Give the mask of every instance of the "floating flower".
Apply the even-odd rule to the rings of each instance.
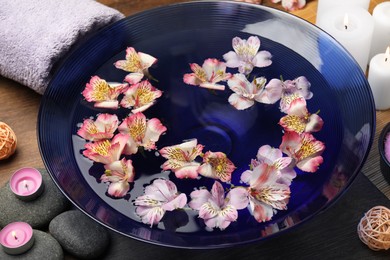
[[[188,205],[193,209],[199,210],[199,218],[203,218],[207,227],[212,228],[218,228],[222,230],[228,227],[230,223],[237,220],[238,216],[237,210],[246,208],[248,204],[248,193],[245,188],[239,187],[230,190],[225,199],[224,187],[219,182],[214,182],[211,192],[205,189],[196,190],[190,193],[191,200]]]
[[[274,209],[283,210],[287,209],[287,204],[289,200],[290,196],[290,190],[289,185],[284,184],[278,182],[279,176],[275,167],[271,167],[266,163],[261,163],[255,167],[251,173],[249,181],[250,187],[248,188],[249,200],[250,208],[253,213],[255,219],[259,222],[263,222],[271,220],[274,213]]]
[[[279,124],[283,127],[285,131],[294,131],[300,134],[304,132],[316,132],[320,131],[323,125],[323,121],[321,117],[317,114],[310,114],[307,109],[306,104],[306,100],[302,97],[297,95],[293,95],[292,100],[293,101],[289,102],[289,106],[286,105],[285,109],[288,114],[280,119]]]
[[[280,149],[274,148],[268,145],[264,145],[259,148],[256,160],[252,160],[251,165],[252,170],[260,164],[265,164],[270,168],[267,170],[274,172],[277,176],[277,182],[283,184],[290,185],[292,180],[296,177],[296,173],[293,168],[292,159],[291,157],[283,157],[283,153]],[[253,171],[248,169],[247,171],[243,172],[241,176],[241,181],[248,184],[250,182]]]
[[[126,50],[126,60],[120,60],[114,63],[115,67],[131,73],[125,77],[125,81],[131,84],[135,84],[141,81],[144,76],[150,76],[148,69],[150,67],[157,62],[157,59],[150,55],[141,52],[137,52],[133,47],[128,47]]]
[[[139,111],[138,113],[132,114],[123,120],[121,124],[118,128],[119,132],[127,135],[130,137],[125,148],[125,154],[133,154],[137,153],[139,147],[142,147],[146,150],[153,150],[157,148],[155,144],[159,139],[161,134],[165,132],[167,129],[161,122],[158,118],[154,118],[147,120],[144,114]]]
[[[249,82],[246,77],[242,74],[235,74],[232,78],[228,80],[228,86],[234,93],[230,95],[229,100],[228,98],[229,103],[239,110],[243,110],[248,108],[254,105],[255,101],[261,103],[272,104],[279,100],[282,92],[281,84],[279,80],[271,80],[266,86],[266,80],[264,77],[256,78],[253,82]]]
[[[91,160],[99,163],[108,164],[119,160],[120,157],[129,138],[127,135],[121,134],[116,134],[112,140],[113,141],[107,140],[103,140],[91,143],[84,144],[86,149],[82,154]]]
[[[283,7],[284,8],[289,11],[293,11],[298,9],[302,9],[306,4],[306,0],[272,0],[272,3],[277,3],[281,2]]]
[[[93,76],[90,81],[90,82],[86,84],[86,87],[82,93],[85,99],[89,102],[95,102],[94,107],[104,108],[117,109],[119,103],[117,99],[120,94],[127,88],[128,84],[114,83],[108,83],[103,79],[97,76]]]
[[[236,168],[232,162],[228,159],[225,153],[219,152],[213,152],[209,151],[204,154],[203,159],[203,164],[198,168],[198,173],[204,176],[209,178],[218,179],[224,182],[227,182],[231,180],[231,174]]]
[[[187,196],[183,193],[179,194],[176,187],[174,183],[168,180],[160,179],[155,179],[153,183],[145,188],[144,195],[137,197],[134,203],[136,207],[136,214],[141,217],[142,223],[153,225],[158,224],[163,217],[166,211],[172,211],[176,209],[180,209],[184,207],[187,202]]]
[[[204,146],[200,144],[197,144],[197,139],[193,139],[178,145],[169,146],[162,148],[159,152],[164,158],[168,159],[162,166],[162,170],[172,170],[177,178],[181,179],[186,178],[194,179],[198,177],[198,169],[201,164],[195,161],[196,157],[200,155]]]
[[[108,194],[114,197],[120,198],[126,195],[130,188],[129,183],[134,181],[134,175],[135,175],[133,166],[131,160],[126,160],[124,157],[122,160],[113,162],[105,165],[105,173],[101,177],[102,182],[110,182],[108,189]]]
[[[144,111],[154,104],[157,98],[161,97],[162,93],[163,92],[152,86],[148,80],[145,80],[141,82],[131,86],[124,92],[124,96],[120,103],[122,107],[128,108],[133,107],[132,113],[142,112]]]
[[[184,74],[183,80],[186,84],[198,86],[205,88],[219,90],[225,90],[225,85],[215,84],[221,81],[225,81],[231,77],[231,73],[226,73],[226,64],[217,60],[218,59],[213,59],[209,58],[204,61],[202,67],[195,63],[191,63],[190,66],[193,73]]]
[[[318,170],[319,165],[323,162],[323,158],[321,155],[325,148],[325,146],[322,142],[315,139],[314,136],[309,133],[305,133],[299,134],[295,132],[286,132],[282,138],[282,142],[280,148],[283,152],[294,159],[298,168],[304,171],[309,172],[314,172]]]
[[[105,114],[100,114],[95,121],[91,119],[86,119],[80,128],[77,132],[78,135],[87,140],[93,141],[97,141],[107,139],[111,139],[114,135],[119,123],[117,115]]]
[[[259,51],[260,45],[260,39],[256,36],[252,36],[247,39],[249,40],[242,39],[238,37],[233,38],[232,45],[234,50],[222,55],[226,62],[226,66],[230,68],[238,68],[239,72],[247,75],[251,73],[254,67],[266,67],[272,64],[270,52],[266,51]]]
[[[282,112],[287,113],[286,111],[290,105],[290,101],[291,103],[297,96],[302,97],[307,100],[312,98],[313,94],[310,90],[311,85],[309,81],[303,76],[301,76],[293,80],[287,80],[282,83],[282,94],[280,104],[280,108]]]

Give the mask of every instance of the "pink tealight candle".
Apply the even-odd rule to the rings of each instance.
[[[35,199],[42,194],[44,187],[42,180],[42,175],[37,169],[33,168],[21,168],[14,173],[11,177],[10,182],[10,187],[12,191],[19,199],[27,201]]]
[[[2,246],[4,251],[8,254],[14,255],[21,254],[27,251],[32,247],[34,243],[33,230],[31,226],[27,223],[23,222],[13,222],[4,227],[0,232],[0,243]]]

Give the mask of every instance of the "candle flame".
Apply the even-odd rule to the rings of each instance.
[[[390,46],[388,46],[385,53],[385,62],[387,62],[390,57]]]
[[[17,239],[16,232],[14,231],[12,231],[11,234],[14,238],[16,241]]]
[[[348,28],[349,22],[349,18],[347,12],[344,17],[344,27],[346,31]]]

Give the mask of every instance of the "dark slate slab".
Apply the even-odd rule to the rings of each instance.
[[[42,174],[43,180],[45,187],[43,194],[33,201],[23,201],[17,198],[12,192],[8,182],[4,187],[0,188],[0,227],[3,227],[12,222],[20,221],[29,223],[34,228],[41,229],[47,227],[52,219],[59,214],[69,208],[70,203],[63,195],[56,186],[45,169],[38,169]]]
[[[373,251],[360,241],[356,232],[357,226],[364,213],[374,206],[381,205],[390,208],[390,202],[363,174],[359,175],[345,195],[341,197],[337,203],[324,212],[300,226],[276,237],[272,238],[267,241],[232,248],[211,250],[190,250],[167,248],[145,243],[111,232],[111,245],[104,259],[114,260],[129,259],[141,260],[146,259],[162,260],[169,259],[184,259],[188,260],[199,259],[304,259],[390,259],[390,251]]]

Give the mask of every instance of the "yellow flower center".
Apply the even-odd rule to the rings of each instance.
[[[149,87],[146,87],[144,86],[139,88],[138,89],[136,93],[136,105],[138,106],[142,106],[154,101],[154,94]]]
[[[135,52],[133,53],[132,53],[127,57],[125,65],[123,69],[130,72],[142,72],[142,64],[140,59],[137,53]]]
[[[284,125],[285,124],[290,129],[300,134],[304,132],[306,125],[305,118],[302,118],[296,115],[288,115],[283,118]]]
[[[95,134],[99,132],[95,124],[91,123],[93,124],[89,124],[86,129],[88,133],[93,134]]]
[[[142,142],[142,140],[144,137],[146,129],[146,124],[145,120],[139,119],[141,118],[136,118],[130,126],[129,124],[129,133],[134,140],[140,142]]]
[[[92,95],[93,99],[97,101],[104,101],[108,99],[109,99],[110,87],[108,83],[104,80],[98,80],[93,86],[93,90]]]
[[[111,143],[107,140],[100,142],[94,146],[92,150],[96,153],[103,156],[107,156],[109,153],[109,148],[111,147]]]

